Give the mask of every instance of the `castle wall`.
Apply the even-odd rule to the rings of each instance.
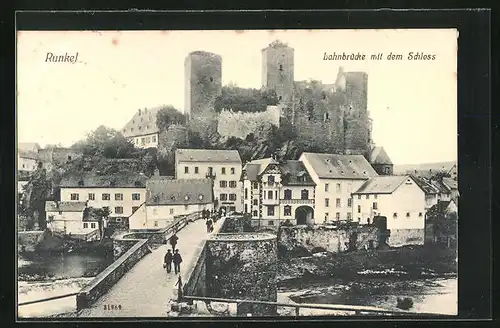
[[[180,148],[187,146],[187,128],[182,125],[171,125],[165,130],[159,132],[157,154],[158,160],[167,160],[168,162],[173,164],[175,159],[175,149]]]
[[[275,125],[279,128],[281,110],[279,106],[268,106],[266,111],[262,112],[247,113],[241,112],[235,112],[228,110],[224,110],[219,114],[217,130],[221,136],[226,137],[234,136],[243,139],[249,134],[259,130],[260,127],[264,125],[271,124]]]

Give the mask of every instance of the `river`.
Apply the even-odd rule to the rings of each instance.
[[[23,255],[18,258],[18,303],[41,299],[56,296],[77,292],[87,284],[98,274],[113,262],[113,257],[96,254],[86,254],[64,253],[45,255],[39,255],[32,253]],[[62,313],[75,311],[76,305],[76,296],[23,306],[18,307],[18,316],[26,318],[44,317]]]
[[[374,306],[386,309],[397,310],[397,299],[408,297],[413,300],[413,307],[407,310],[411,312],[456,315],[458,311],[458,279],[453,275],[448,276],[432,277],[417,279],[404,279],[397,277],[385,277],[381,278],[360,276],[350,280],[334,279],[330,278],[326,279],[304,280],[282,284],[279,290],[279,299],[286,302],[290,300],[296,303],[331,304]],[[310,315],[315,315],[313,310]]]

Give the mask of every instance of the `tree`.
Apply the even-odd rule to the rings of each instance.
[[[132,158],[136,150],[134,144],[126,138],[119,132],[113,129],[104,126],[100,126],[96,129],[88,134],[85,140],[79,141],[71,147],[77,150],[82,151],[85,156],[100,156],[108,158]]]
[[[100,240],[102,240],[104,236],[105,231],[104,230],[104,221],[109,219],[111,212],[109,207],[97,208],[87,207],[84,213],[84,217],[87,217],[91,215],[92,217],[98,220],[98,224],[100,235]]]
[[[186,116],[174,107],[169,105],[160,109],[157,113],[157,126],[160,131],[165,131],[170,125],[175,124],[179,124],[183,125],[187,122]]]
[[[45,169],[39,168],[35,172],[25,187],[22,201],[24,209],[23,214],[26,215],[27,221],[27,230],[32,230],[36,224],[42,230],[46,229],[45,210],[45,203],[51,196],[52,188],[52,184],[47,175]]]

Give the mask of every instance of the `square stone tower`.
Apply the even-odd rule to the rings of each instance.
[[[264,90],[275,90],[276,93],[281,104],[288,106],[292,103],[294,86],[294,49],[277,39],[266,48],[262,49],[262,86]]]

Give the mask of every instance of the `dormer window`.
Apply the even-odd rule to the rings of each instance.
[[[136,187],[141,187],[142,185],[141,181],[135,181],[134,184]]]
[[[204,198],[202,194],[200,194],[198,198],[200,201],[204,199],[202,198]]]
[[[170,199],[173,201],[175,201],[176,198],[175,195],[171,195]]]
[[[186,195],[184,198],[185,201],[189,201],[190,198],[189,195]]]

